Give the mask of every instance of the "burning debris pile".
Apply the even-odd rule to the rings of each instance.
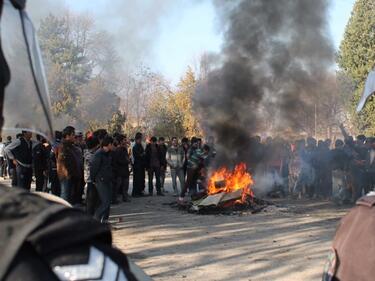
[[[219,169],[212,174],[208,181],[208,187],[206,192],[193,196],[193,200],[188,205],[180,206],[181,207],[186,208],[191,212],[196,212],[202,214],[216,214],[220,213],[225,214],[230,214],[237,211],[250,211],[253,213],[259,212],[269,205],[272,205],[270,203],[255,197],[252,188],[254,181],[250,173],[247,172],[247,167],[245,163],[240,163],[231,171],[225,167]]]

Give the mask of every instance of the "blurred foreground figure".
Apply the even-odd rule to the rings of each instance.
[[[0,206],[2,210],[2,217],[0,225],[0,249],[2,256],[0,263],[0,280],[120,280],[137,280],[131,272],[127,258],[122,252],[112,247],[112,239],[109,227],[100,223],[85,215],[80,211],[45,199],[36,194],[30,193],[21,189],[8,188],[1,185],[0,190]],[[10,228],[16,233],[10,233]]]
[[[374,219],[375,211],[375,192],[372,191],[365,196],[361,198],[356,202],[356,206],[342,219],[336,233],[328,259],[324,270],[323,281],[367,281],[374,280],[375,272],[375,267],[373,266],[375,262],[375,244],[373,238],[375,227]],[[375,73],[373,70],[369,75],[362,98],[358,106],[357,112],[363,109],[367,100],[375,91]],[[373,163],[375,153],[373,151],[370,155],[370,164]]]
[[[112,247],[112,238],[109,226],[101,224],[76,209],[70,208],[68,203],[51,195],[46,199],[34,193],[29,192],[28,184],[29,178],[24,177],[26,184],[22,182],[22,188],[12,188],[0,185],[0,280],[116,280],[120,281],[131,280],[151,280],[137,269],[132,269],[125,255]],[[1,29],[0,54],[0,126],[4,130],[20,128],[24,131],[33,131],[43,135],[51,140],[52,130],[48,91],[46,85],[43,67],[33,26],[24,10],[25,6],[25,1],[0,0]],[[27,99],[29,103],[16,103],[14,98]],[[25,162],[13,154],[18,165]],[[23,104],[22,111],[13,108]],[[31,147],[27,142],[25,148],[31,151]],[[28,111],[35,114],[28,115]],[[21,170],[21,176],[25,172]],[[142,277],[134,277],[138,274]]]
[[[375,261],[375,250],[373,236],[375,229],[374,219],[375,211],[375,193],[371,192],[368,196],[363,197],[357,201],[356,206],[342,220],[337,230],[325,269],[322,281],[350,281],[354,280],[359,281],[374,280],[375,272],[375,268],[373,265]]]

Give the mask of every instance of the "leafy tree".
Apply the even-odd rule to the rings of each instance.
[[[48,73],[48,78],[52,99],[53,110],[56,115],[63,114],[73,114],[79,102],[79,87],[88,81],[92,72],[92,67],[87,55],[85,48],[85,42],[77,40],[82,33],[86,33],[91,26],[85,24],[85,29],[79,30],[74,30],[71,25],[71,18],[68,13],[61,17],[50,15],[41,22],[39,32],[42,53],[44,54],[47,65]]]
[[[375,0],[356,0],[351,17],[346,28],[344,38],[341,43],[338,58],[338,63],[343,72],[352,79],[356,87],[349,109],[353,121],[360,131],[370,134],[375,134],[375,101],[373,100],[368,103],[363,112],[358,116],[354,110],[359,100],[363,90],[365,80],[369,72],[375,65]]]
[[[193,136],[201,136],[202,132],[199,126],[198,120],[193,108],[193,104],[192,102],[194,94],[196,89],[197,81],[194,73],[189,66],[185,74],[181,79],[177,90],[176,97],[176,104],[180,111],[182,115],[183,121],[183,128],[184,126],[186,136],[192,137]]]
[[[196,84],[197,83],[194,72],[189,67],[187,71],[181,79],[176,90],[174,92],[162,76],[156,74],[151,76],[153,85],[151,93],[148,97],[146,122],[147,126],[150,130],[148,133],[159,136],[171,137],[175,136],[180,138],[186,136],[200,136],[202,135],[197,118],[193,110],[192,98],[195,92]]]
[[[96,31],[92,18],[82,15],[72,15],[67,11],[61,16],[50,15],[41,21],[39,32],[42,52],[45,58],[52,103],[53,111],[58,119],[63,119],[79,128],[92,128],[100,126],[106,127],[117,121],[112,119],[119,113],[120,99],[117,94],[120,90],[120,78],[117,74],[121,64],[119,57],[111,43],[110,37],[105,31]]]
[[[122,113],[122,112],[118,110],[112,116],[112,117],[108,123],[108,132],[112,134],[117,133],[123,133],[123,127],[126,121],[126,115]]]
[[[152,129],[152,134],[158,136],[171,137],[175,136],[180,138],[185,135],[185,131],[183,125],[183,121],[180,110],[177,106],[176,101],[176,96],[174,93],[162,92],[152,96],[148,112],[149,112],[149,123]]]
[[[96,120],[89,120],[87,126],[87,130],[91,131],[92,132],[97,131],[95,130],[106,128],[105,124],[101,123]]]
[[[53,110],[57,118],[64,127],[68,123],[79,128],[94,130],[100,128],[105,128],[112,132],[126,131],[131,137],[136,131],[168,137],[174,136],[181,137],[185,136],[202,135],[196,116],[193,110],[192,100],[197,82],[194,72],[189,68],[174,91],[166,80],[159,74],[151,72],[149,68],[141,65],[134,72],[126,70],[117,52],[112,44],[113,40],[108,33],[96,29],[93,20],[88,16],[66,12],[59,16],[48,15],[40,24],[39,34],[42,52],[45,58]]]

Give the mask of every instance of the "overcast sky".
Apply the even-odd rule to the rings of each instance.
[[[200,55],[204,52],[219,52],[222,38],[212,2],[207,0],[91,0],[28,0],[30,16],[37,21],[51,12],[58,14],[65,6],[74,11],[88,13],[94,17],[98,28],[106,29],[115,36],[117,49],[128,62],[137,62],[141,61],[155,70],[160,72],[169,80],[176,84],[188,65],[196,64]],[[342,38],[346,24],[350,16],[355,0],[332,0],[329,21],[332,38],[337,49]]]

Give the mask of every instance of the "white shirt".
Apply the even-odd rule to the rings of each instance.
[[[373,149],[371,149],[370,154],[370,164],[372,164],[374,160],[375,156],[375,150]]]
[[[4,143],[0,143],[0,157],[4,157],[5,153],[4,150],[5,148],[5,144]]]

